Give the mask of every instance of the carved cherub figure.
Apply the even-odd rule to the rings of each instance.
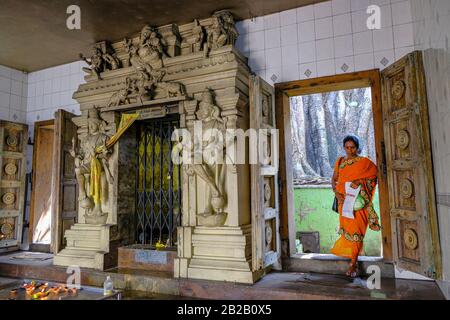
[[[94,74],[97,78],[97,79],[101,79],[100,77],[100,73],[104,71],[103,68],[103,54],[100,49],[96,46],[95,46],[93,47],[92,48],[92,55],[90,58],[86,58],[83,54],[80,53],[80,59],[86,62],[89,66],[90,67],[83,67],[82,70],[90,74]]]
[[[109,65],[109,69],[114,70],[118,69],[120,64],[120,60],[116,57],[109,53],[105,52],[102,57],[103,57],[104,61]],[[106,66],[105,69],[107,68]]]
[[[193,47],[193,51],[195,52],[200,51],[203,47],[205,40],[205,33],[203,27],[202,27],[197,19],[195,19],[194,22],[192,30],[192,34],[194,35],[193,42],[194,40]]]
[[[208,35],[207,40],[209,50],[210,49],[217,49],[225,45],[227,41],[227,35],[226,30],[223,24],[221,17],[217,16],[213,16],[212,19],[212,24],[209,29],[208,31]]]
[[[226,11],[219,13],[222,18],[224,29],[226,30],[227,36],[227,43],[225,44],[230,44],[234,45],[234,44],[239,34],[235,26],[235,23],[233,15],[228,11]]]

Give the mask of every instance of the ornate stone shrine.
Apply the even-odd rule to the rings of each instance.
[[[75,265],[103,270],[117,265],[117,248],[135,244],[139,241],[136,232],[136,161],[136,124],[147,119],[177,115],[180,127],[194,132],[194,121],[202,121],[203,130],[212,129],[223,134],[226,129],[247,129],[251,126],[249,113],[251,72],[246,59],[233,47],[238,35],[232,14],[227,11],[220,11],[205,19],[197,19],[191,23],[180,26],[173,24],[157,27],[146,25],[135,36],[115,42],[101,41],[94,45],[92,57],[79,56],[87,62],[85,81],[72,96],[80,103],[81,115],[72,119],[79,129],[71,153],[75,160],[75,170],[79,188],[78,223],[65,232],[66,247],[55,255],[54,265]],[[251,164],[211,164],[203,162],[199,164],[183,164],[181,176],[181,221],[175,233],[177,256],[174,260],[174,276],[178,277],[254,283],[264,272],[264,265],[252,262],[252,256],[261,258],[265,252],[255,254],[260,248],[254,242],[261,232],[252,229]],[[136,121],[115,140],[122,116],[138,114]],[[272,119],[273,96],[266,94],[263,100],[263,118]],[[271,194],[262,196],[260,206],[270,201]],[[272,235],[262,247],[273,246]],[[271,225],[267,224],[264,233],[272,234]],[[210,136],[202,146],[208,146]]]

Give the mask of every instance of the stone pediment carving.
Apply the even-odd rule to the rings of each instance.
[[[106,106],[106,108],[116,107],[122,105],[132,104],[137,105],[143,105],[146,101],[150,101],[157,95],[159,99],[168,98],[172,98],[186,95],[185,89],[182,83],[176,82],[156,82],[150,79],[147,80],[142,74],[137,77],[132,78],[130,77],[126,77],[125,86],[117,91],[113,93]]]
[[[153,69],[152,77],[163,77],[163,73],[158,74],[157,70],[163,68],[166,59],[202,52],[203,56],[207,56],[213,51],[229,45],[233,47],[238,35],[233,15],[227,10],[216,11],[210,18],[200,20],[196,18],[192,23],[180,26],[173,24],[157,27],[146,25],[141,29],[139,33],[131,38],[116,42],[111,44],[107,41],[102,41],[93,45],[91,57],[87,58],[80,54],[80,58],[90,66],[82,69],[92,75],[87,81],[101,80],[105,76],[101,74],[131,66],[149,74],[148,65]]]

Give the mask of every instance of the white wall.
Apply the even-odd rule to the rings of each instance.
[[[450,36],[450,0],[411,0],[414,20],[414,37],[416,47],[424,51],[424,64],[428,97],[434,173],[438,207],[438,219],[440,231],[441,249],[445,282],[441,282],[442,290],[450,300],[450,178],[450,131],[448,126],[450,122],[450,46],[449,42]]]
[[[5,67],[0,65],[0,119],[10,121],[23,123],[26,121],[27,99],[27,75],[20,71]]]
[[[54,112],[58,109],[63,109],[70,112],[79,114],[79,105],[76,101],[72,99],[72,95],[77,89],[80,84],[85,82],[84,77],[85,73],[81,70],[83,62],[78,61],[72,63],[45,69],[28,74],[28,89],[27,96],[28,100],[26,121],[32,127],[34,122],[46,120],[54,118]]]
[[[290,10],[250,20],[238,21],[237,26],[240,35],[237,42],[237,46],[249,59],[249,64],[253,70],[271,84],[279,82],[311,78],[349,72],[378,68],[383,69],[390,64],[404,55],[414,50],[413,28],[410,1],[386,0],[335,0]],[[367,30],[366,21],[369,16],[365,11],[370,4],[380,5],[381,10],[382,26],[380,30]]]

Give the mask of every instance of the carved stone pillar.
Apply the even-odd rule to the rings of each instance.
[[[226,221],[214,226],[204,224],[205,220],[199,218],[207,205],[207,184],[201,174],[188,174],[189,165],[185,165],[183,176],[183,211],[182,226],[178,228],[178,257],[175,261],[174,277],[233,281],[245,283],[253,283],[258,276],[251,269],[251,236],[250,213],[250,180],[248,164],[225,164],[226,168],[224,188],[225,204],[223,210],[226,214]],[[230,91],[216,98],[216,105],[220,110],[220,116],[226,125],[226,129],[241,129],[245,132],[248,128],[245,108],[247,97]],[[194,121],[199,121],[197,113],[203,100],[198,99],[184,102],[185,127],[194,135]],[[224,150],[224,155],[228,153]]]

